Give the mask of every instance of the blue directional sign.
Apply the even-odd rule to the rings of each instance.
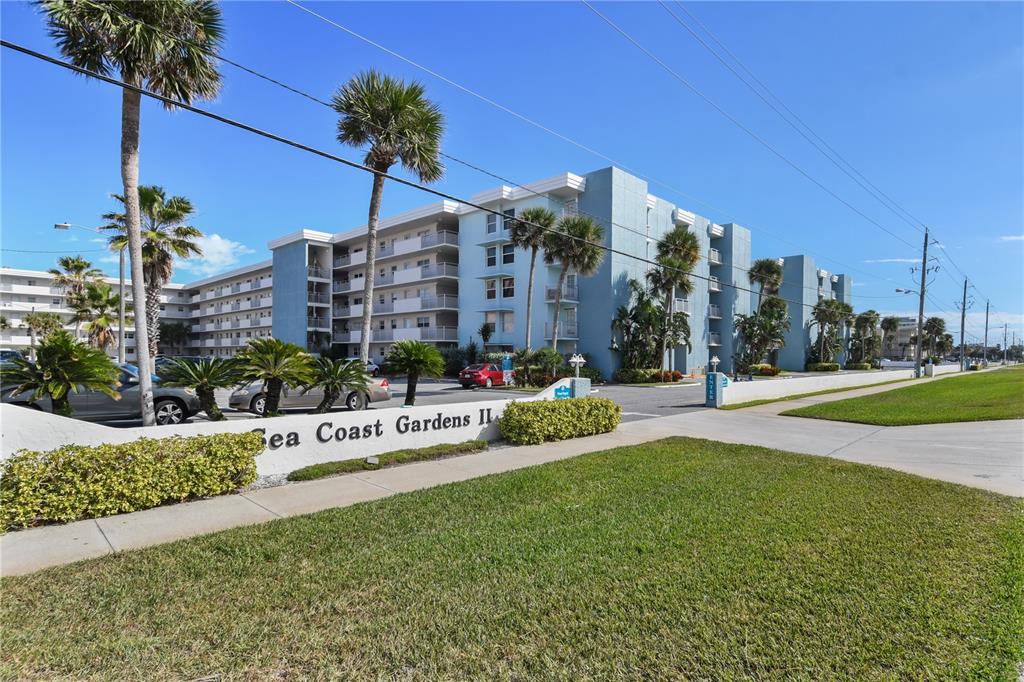
[[[511,356],[505,355],[502,360],[502,371],[509,371],[513,370],[513,365]]]
[[[729,384],[729,381],[728,376],[723,373],[722,378],[722,388],[726,388]]]
[[[562,385],[554,388],[554,395],[555,399],[565,399],[570,398],[571,392],[569,386]]]
[[[714,405],[716,401],[717,384],[714,380],[705,381],[706,391],[706,403],[709,405]]]

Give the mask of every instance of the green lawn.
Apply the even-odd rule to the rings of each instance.
[[[1020,500],[882,469],[758,448],[680,438],[607,452],[87,562],[1,582],[0,678],[215,679],[845,679],[1014,680],[1024,638],[1024,512]]]
[[[1024,418],[1024,371],[1016,368],[929,381],[898,389],[877,394],[818,404],[786,411],[783,415],[835,420],[889,426]]]

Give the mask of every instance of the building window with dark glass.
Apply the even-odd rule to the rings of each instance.
[[[502,246],[502,264],[510,264],[514,263],[515,251],[515,246],[512,244],[507,244]]]
[[[513,298],[515,294],[515,286],[513,278],[503,278],[502,283],[502,298]]]
[[[502,220],[503,224],[503,229],[507,230],[510,229],[515,217],[516,212],[514,208],[512,209],[508,209],[503,211],[503,216]]]
[[[488,213],[486,217],[486,230],[488,234],[495,233],[497,229],[497,216],[492,213]]]
[[[492,246],[486,248],[486,267],[492,267],[496,266],[497,262],[497,248]]]
[[[493,300],[497,298],[497,280],[491,279],[485,281],[485,298],[488,300]]]

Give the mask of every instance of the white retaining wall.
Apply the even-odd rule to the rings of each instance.
[[[838,388],[849,388],[914,377],[913,369],[907,370],[891,370],[875,372],[831,373],[815,376],[754,381],[731,382],[723,392],[722,403],[726,405],[758,400],[782,398],[794,395]],[[957,365],[940,365],[934,367],[935,376],[960,370]]]

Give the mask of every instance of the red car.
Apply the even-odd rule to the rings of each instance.
[[[460,372],[459,379],[461,385],[465,388],[480,386],[488,388],[496,386],[504,385],[504,373],[496,364],[473,364],[465,368]]]

